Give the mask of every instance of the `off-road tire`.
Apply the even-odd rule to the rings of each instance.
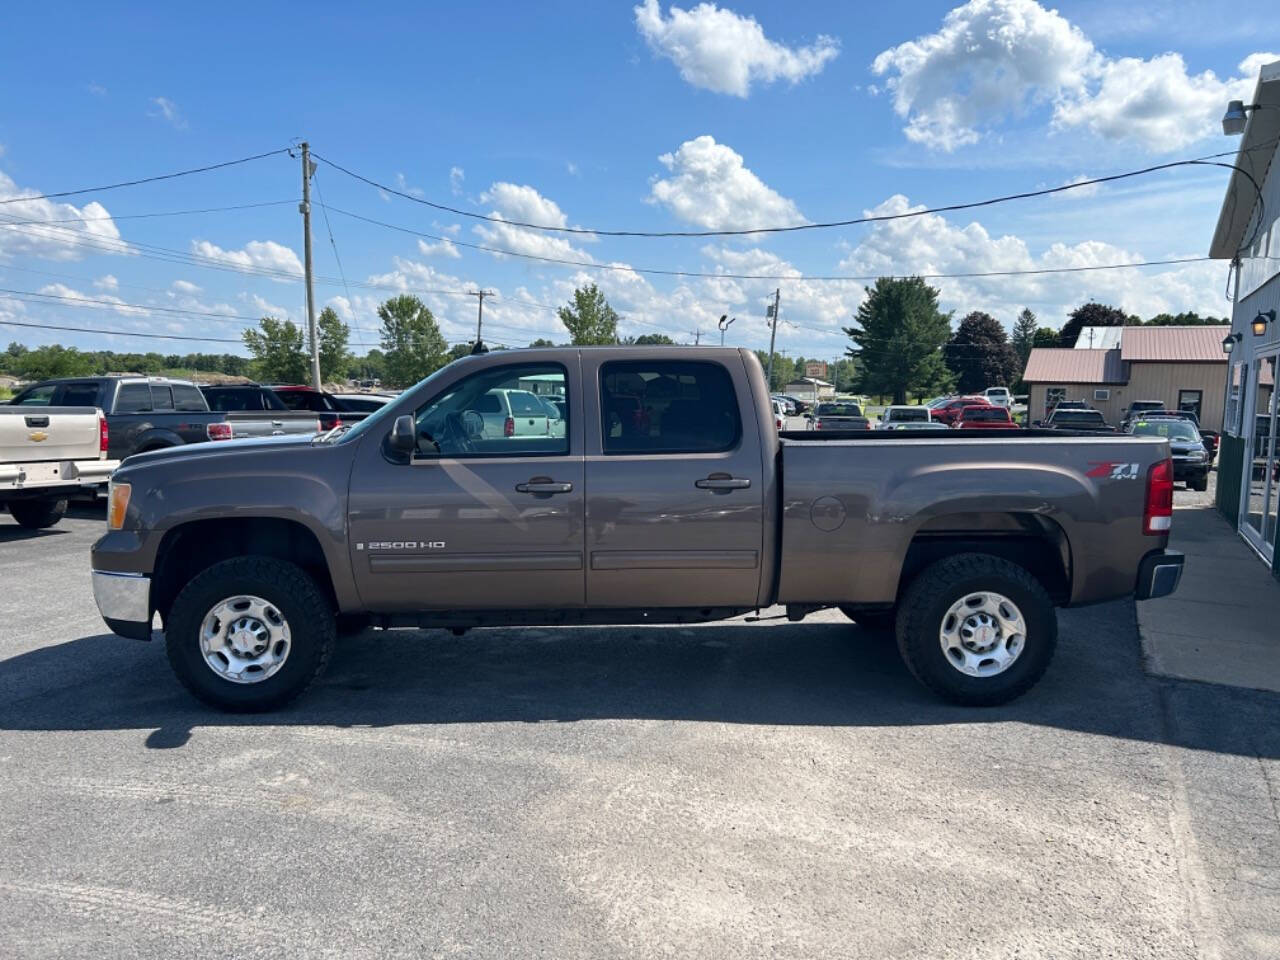
[[[1203,492],[1207,491],[1208,485],[1208,477],[1206,476],[1188,482],[1188,486],[1192,491]]]
[[[33,530],[49,528],[57,524],[65,515],[68,503],[66,499],[57,500],[20,500],[10,501],[8,508],[13,519],[24,528]]]
[[[209,705],[231,712],[261,712],[279,708],[301,695],[326,669],[336,642],[335,614],[329,602],[310,575],[292,563],[268,557],[248,556],[221,561],[198,574],[175,597],[165,628],[166,651],[171,665],[180,682],[196,697]],[[260,597],[277,608],[289,625],[291,644],[288,657],[275,675],[256,683],[235,683],[216,674],[205,661],[200,648],[200,631],[204,617],[220,601],[240,593]]]
[[[943,699],[965,706],[992,706],[1007,703],[1027,692],[1042,677],[1052,658],[1057,644],[1057,622],[1055,609],[1043,585],[1027,569],[1007,560],[987,554],[965,553],[938,560],[921,571],[908,586],[897,607],[896,640],[905,664],[918,681]],[[1003,672],[986,678],[964,675],[953,666],[941,648],[940,633],[944,617],[952,605],[967,594],[981,591],[1000,593],[1018,606],[1026,626],[1025,645],[1020,656]]]

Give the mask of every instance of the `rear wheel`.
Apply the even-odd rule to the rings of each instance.
[[[963,705],[997,705],[1011,701],[1029,690],[1042,676],[1052,658],[1057,640],[1056,614],[1045,588],[1024,568],[1002,558],[981,554],[961,554],[938,561],[923,570],[908,587],[899,605],[896,636],[904,662],[919,681],[944,699]]]
[[[1208,483],[1208,479],[1207,475],[1188,482],[1188,487],[1194,491],[1202,492],[1207,491]]]
[[[8,509],[13,519],[25,529],[43,529],[56,525],[66,513],[68,501],[64,499],[54,500],[31,500],[10,501]]]
[[[228,711],[250,712],[274,709],[294,700],[324,671],[334,646],[336,633],[334,612],[325,596],[307,573],[292,563],[265,557],[241,557],[220,562],[196,575],[176,597],[165,626],[166,648],[171,665],[182,684],[201,701]]]

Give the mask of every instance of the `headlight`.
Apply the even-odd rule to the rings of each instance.
[[[108,508],[107,512],[108,530],[118,530],[122,529],[131,493],[131,483],[110,481],[108,492]]]

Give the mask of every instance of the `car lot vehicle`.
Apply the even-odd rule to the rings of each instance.
[[[232,431],[226,424],[228,414],[211,411],[198,387],[192,382],[159,377],[104,376],[59,379],[33,384],[14,397],[11,404],[21,406],[70,406],[98,408],[104,412],[109,429],[108,459],[123,460],[132,454],[218,439],[231,439]]]
[[[1090,410],[1094,409],[1087,401],[1062,399],[1048,406],[1046,416],[1052,415],[1055,410]]]
[[[271,384],[270,388],[282,401],[288,409],[296,411],[309,411],[318,415],[323,430],[328,430],[346,423],[358,421],[369,415],[370,411],[343,401],[339,395],[304,385],[281,385]]]
[[[914,422],[928,422],[932,420],[931,413],[928,407],[921,405],[917,406],[905,405],[892,405],[885,408],[880,418],[880,429],[892,429],[898,424]]]
[[[1104,416],[1100,411],[1093,409],[1065,408],[1059,405],[1040,426],[1048,429],[1112,433],[1116,432],[1114,427],[1106,421]]]
[[[226,413],[231,438],[299,434],[315,434],[321,431],[321,422],[318,415],[304,411],[292,411],[271,389],[255,384],[236,384],[232,385],[201,385],[200,389],[210,410]]]
[[[1176,589],[1183,557],[1165,549],[1173,513],[1169,443],[1161,437],[1061,437],[1054,443],[1034,442],[1045,433],[776,432],[762,369],[745,348],[534,348],[466,357],[440,370],[361,423],[314,440],[276,438],[160,451],[122,465],[111,483],[108,530],[92,549],[94,596],[111,631],[145,640],[158,613],[171,666],[199,699],[232,710],[267,710],[291,700],[322,672],[334,647],[339,618],[393,627],[696,622],[783,603],[792,620],[831,606],[867,625],[892,619],[901,653],[914,676],[945,699],[972,705],[1003,703],[1030,689],[1048,666],[1056,641],[1055,606],[1166,595]],[[532,375],[557,380],[570,412],[565,437],[475,430],[478,404]],[[611,415],[617,396],[638,396],[652,415],[647,431]]]
[[[55,525],[65,513],[69,499],[93,497],[98,486],[105,483],[119,461],[108,459],[108,424],[101,410],[84,407],[29,407],[0,406],[0,508],[6,508],[17,523],[29,529],[41,529]]]
[[[962,408],[953,425],[956,428],[964,430],[1014,430],[1021,429],[1012,419],[1008,408],[994,405],[970,405]]]
[[[488,392],[480,398],[474,409],[481,416],[483,437],[546,436],[549,431],[549,413],[536,395],[526,390],[518,389],[496,389]]]
[[[786,407],[780,400],[772,399],[771,405],[776,429],[780,431],[786,429]]]
[[[793,416],[799,413],[796,403],[793,399],[787,396],[775,394],[771,396],[771,400],[780,402],[783,406],[784,415],[789,416]]]
[[[960,413],[966,406],[981,405],[987,405],[984,397],[978,396],[964,396],[951,398],[932,410],[932,415],[934,419],[949,426],[953,426]]]
[[[1206,449],[1211,464],[1215,460],[1219,439],[1219,434],[1213,431],[1209,431],[1202,427],[1195,412],[1187,410],[1171,410],[1163,409],[1156,411],[1149,411],[1143,415],[1143,419],[1169,417],[1186,420],[1193,424],[1198,431]]]
[[[1011,407],[1012,401],[1011,394],[1007,387],[988,387],[983,393],[987,402],[992,405],[1007,408]]]
[[[566,427],[568,416],[567,406],[564,400],[559,397],[538,396],[538,399],[547,411],[548,421],[548,435],[555,437],[564,437],[566,433]]]
[[[334,401],[342,407],[344,412],[369,414],[376,411],[395,398],[391,395],[380,393],[337,393],[332,395]]]
[[[1141,400],[1131,402],[1122,417],[1120,425],[1122,430],[1131,422],[1142,417],[1145,413],[1164,409],[1164,403],[1156,400]]]
[[[870,420],[863,415],[861,407],[853,403],[824,401],[817,404],[814,412],[807,420],[807,428],[815,431],[829,431],[871,430]]]
[[[1139,436],[1154,436],[1169,440],[1175,481],[1185,481],[1192,490],[1207,491],[1210,463],[1207,451],[1195,426],[1187,420],[1173,417],[1146,417],[1132,421],[1125,429],[1126,433]]]
[[[884,430],[928,432],[949,432],[952,428],[937,421],[931,420],[927,421],[899,421],[880,428]]]

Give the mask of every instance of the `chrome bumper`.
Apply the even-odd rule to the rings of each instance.
[[[94,598],[101,615],[114,630],[116,623],[145,624],[149,633],[151,619],[150,596],[150,578],[143,575],[93,571],[92,578]]]

